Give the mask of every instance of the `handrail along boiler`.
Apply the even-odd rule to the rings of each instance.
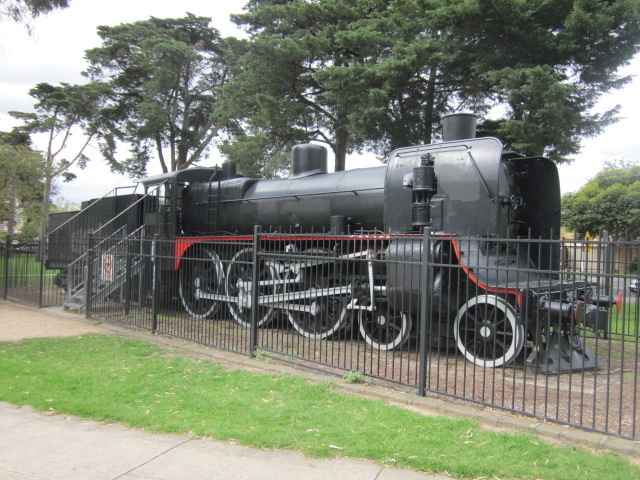
[[[363,338],[373,347],[387,351],[402,346],[417,329],[421,295],[430,295],[431,312],[429,330],[431,342],[451,341],[469,361],[488,368],[511,364],[529,343],[527,361],[538,368],[557,371],[598,366],[596,357],[577,332],[579,322],[600,330],[606,322],[612,298],[594,295],[587,283],[564,284],[548,274],[559,267],[560,193],[557,170],[552,161],[542,157],[526,157],[506,150],[496,138],[475,138],[475,115],[455,114],[443,118],[444,142],[394,150],[385,166],[328,173],[326,148],[311,144],[294,146],[291,173],[287,179],[261,180],[238,176],[232,163],[219,168],[197,168],[139,179],[145,187],[165,183],[172,195],[165,219],[174,235],[176,260],[171,267],[178,272],[178,294],[187,313],[203,319],[226,307],[238,324],[250,325],[253,289],[258,287],[259,325],[264,325],[278,312],[283,312],[299,333],[309,338],[330,339],[356,321]],[[290,254],[262,264],[259,285],[253,285],[249,273],[254,251],[245,245],[229,254],[215,248],[216,243],[252,238],[256,224],[268,233],[262,236],[272,250]],[[425,255],[433,268],[429,286],[420,283],[420,264]],[[313,233],[324,247],[303,251],[305,234]],[[341,266],[349,259],[362,258],[360,269],[346,274]],[[423,229],[430,228],[429,252],[424,252]],[[186,269],[184,258],[193,262],[194,255],[201,267]]]

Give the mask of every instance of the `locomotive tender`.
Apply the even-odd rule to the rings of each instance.
[[[197,319],[210,317],[221,308],[228,308],[235,321],[246,327],[250,325],[254,288],[258,288],[258,326],[264,325],[281,311],[300,334],[313,339],[331,339],[353,323],[370,346],[383,350],[401,347],[417,329],[423,295],[429,297],[429,336],[434,345],[440,337],[451,340],[468,360],[484,367],[498,367],[513,362],[529,341],[528,363],[547,370],[597,367],[597,359],[576,332],[580,322],[602,329],[614,299],[594,295],[586,283],[563,284],[544,272],[559,269],[557,237],[560,231],[560,190],[556,166],[544,157],[526,157],[506,150],[496,138],[475,138],[475,115],[455,114],[443,118],[444,143],[401,148],[393,152],[385,166],[328,173],[326,148],[318,145],[299,145],[293,148],[291,175],[286,179],[260,180],[238,176],[232,163],[219,168],[197,168],[139,179],[146,188],[162,184],[172,193],[167,211],[162,217],[163,232],[176,241],[173,268],[178,274],[178,292],[185,310]],[[289,254],[260,263],[260,284],[253,286],[251,268],[254,257],[252,248],[238,247],[230,254],[214,247],[219,242],[252,238],[255,226],[274,234],[265,236],[272,250]],[[424,258],[434,267],[427,286],[421,282],[420,263]],[[323,246],[303,251],[305,234],[313,233]],[[361,258],[360,266],[345,273],[344,261]],[[423,232],[429,228],[429,242],[423,242]],[[490,239],[513,239],[509,243]]]

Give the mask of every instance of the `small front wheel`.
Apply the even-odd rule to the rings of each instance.
[[[373,311],[365,310],[359,310],[359,329],[360,333],[368,345],[376,349],[384,351],[396,349],[402,346],[409,338],[411,332],[412,318],[410,314],[402,312],[397,312],[382,304],[376,304]]]
[[[492,368],[508,364],[514,361],[519,354],[523,346],[525,338],[523,326],[519,324],[514,308],[501,298],[494,295],[480,295],[470,299],[459,310],[454,325],[454,335],[459,351],[470,361],[477,365]]]

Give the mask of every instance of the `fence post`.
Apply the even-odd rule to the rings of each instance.
[[[131,277],[132,279],[131,271],[132,265],[131,256],[130,239],[126,238],[124,242],[125,262],[125,272],[124,291],[125,315],[128,316],[130,312],[131,298]]]
[[[258,286],[260,277],[259,258],[258,251],[260,243],[260,237],[261,229],[259,225],[254,225],[253,248],[253,256],[252,261],[253,265],[252,274],[251,305],[250,345],[250,349],[249,356],[254,357],[257,348],[258,338],[259,306],[258,304],[259,296],[259,290]]]
[[[418,391],[418,396],[425,396],[426,386],[426,378],[428,347],[427,343],[431,317],[431,294],[432,290],[430,286],[431,280],[431,260],[430,256],[431,236],[431,228],[425,228],[424,232],[422,253],[420,261],[420,302],[419,347],[419,368]]]
[[[9,250],[12,241],[11,236],[8,235],[6,240],[5,251],[5,266],[3,274],[4,274],[4,294],[3,296],[5,300],[8,298],[9,274],[9,257],[10,259]]]
[[[601,240],[605,242],[604,274],[605,275],[604,282],[604,295],[609,296],[611,295],[611,276],[613,272],[613,262],[612,264],[613,257],[612,252],[613,246],[609,238],[608,231],[603,230]]]
[[[44,267],[45,261],[45,252],[44,239],[40,239],[40,242],[38,246],[38,254],[40,262],[40,268],[39,291],[39,300],[38,305],[40,309],[44,306],[43,302],[44,290],[44,277],[45,271]]]
[[[158,288],[160,283],[158,278],[159,268],[159,261],[158,248],[159,234],[155,234],[153,238],[152,249],[152,262],[153,266],[152,271],[152,332],[154,335],[157,331],[158,321],[158,311],[159,295]]]
[[[88,237],[87,262],[87,272],[85,280],[85,293],[86,297],[85,302],[85,317],[90,319],[92,315],[91,312],[92,307],[91,302],[94,273],[94,236],[92,232],[88,232]]]

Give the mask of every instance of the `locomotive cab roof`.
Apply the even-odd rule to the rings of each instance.
[[[142,177],[134,180],[134,182],[147,186],[158,185],[168,182],[166,181],[177,182],[186,182],[190,183],[197,182],[206,182],[218,179],[221,171],[220,167],[193,167],[185,169],[156,175]]]

